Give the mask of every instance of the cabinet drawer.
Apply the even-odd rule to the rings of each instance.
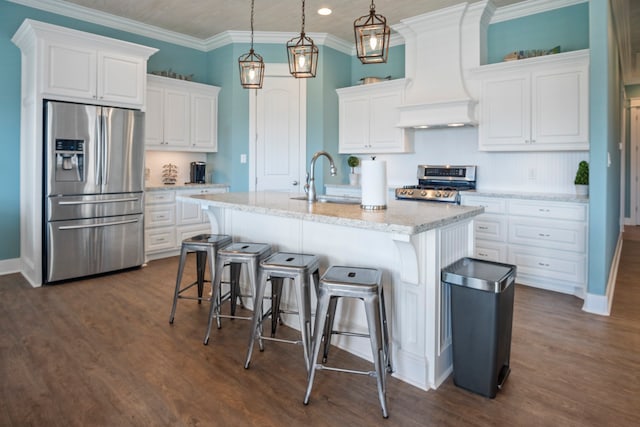
[[[583,221],[587,221],[587,208],[586,204],[557,202],[534,201],[516,200],[509,201],[509,215],[515,215],[528,216],[542,218],[561,219],[566,220]]]
[[[512,217],[509,221],[509,242],[517,244],[527,245],[572,251],[583,253],[586,251],[586,225],[582,223],[554,220],[541,220],[526,218],[516,218]]]
[[[145,192],[145,200],[147,205],[169,203],[175,202],[175,191],[154,191],[152,192]]]
[[[163,228],[153,229],[145,231],[145,252],[150,253],[158,251],[175,249],[176,245],[175,227],[165,227]]]
[[[508,262],[517,265],[517,272],[518,276],[522,275],[535,277],[541,279],[557,282],[567,281],[581,284],[585,283],[586,273],[586,257],[585,255],[538,248],[526,247],[518,245],[510,245],[509,252]]]
[[[507,262],[507,245],[502,243],[490,242],[492,241],[477,240],[475,244],[474,256],[479,259],[498,262]]]
[[[462,204],[470,206],[481,206],[485,208],[485,213],[495,213],[502,214],[506,212],[506,200],[497,198],[486,197],[470,196],[463,194],[462,197]]]
[[[182,226],[176,227],[176,242],[179,247],[182,241],[197,235],[202,234],[210,233],[211,231],[210,227],[206,224],[197,224],[199,225]]]
[[[474,221],[474,226],[475,234],[477,239],[503,242],[507,242],[507,220],[504,216],[482,214],[476,217]]]
[[[162,226],[170,226],[175,225],[175,205],[162,205],[158,206],[154,206],[148,207],[145,211],[146,219],[145,224],[146,228],[150,228]]]

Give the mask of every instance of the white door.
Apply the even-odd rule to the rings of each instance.
[[[306,79],[295,79],[289,74],[287,64],[266,64],[266,72],[262,89],[256,90],[250,95],[250,137],[250,172],[250,189],[257,191],[268,190],[298,192],[302,189],[305,169],[306,143]]]

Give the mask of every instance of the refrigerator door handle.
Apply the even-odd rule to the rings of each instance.
[[[132,220],[128,220],[105,223],[95,224],[83,225],[65,226],[61,226],[57,229],[62,230],[71,230],[91,228],[96,228],[116,225],[120,225],[139,222],[137,218]]]
[[[112,111],[103,106],[101,116],[102,138],[101,144],[102,158],[102,181],[101,183],[104,187],[108,182],[109,178],[109,162],[107,148],[107,144],[111,144],[110,126],[108,122],[109,120],[108,114]]]
[[[140,199],[136,197],[132,197],[130,198],[111,199],[105,200],[91,200],[69,201],[62,201],[57,204],[59,205],[73,205],[96,204],[106,203],[125,202],[135,202]]]

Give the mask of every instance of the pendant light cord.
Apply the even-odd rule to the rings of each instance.
[[[302,25],[301,34],[305,34],[304,27],[305,29],[305,0],[302,0]]]
[[[254,37],[254,0],[252,0],[251,3],[251,47],[251,51],[253,51]]]

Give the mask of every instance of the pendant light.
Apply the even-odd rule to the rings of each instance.
[[[316,73],[318,57],[318,48],[311,38],[305,36],[304,28],[305,22],[305,0],[302,0],[302,24],[300,37],[291,39],[287,43],[287,50],[290,73],[297,78],[304,78],[315,77]]]
[[[387,63],[390,35],[390,29],[386,22],[386,17],[376,14],[374,1],[371,2],[369,15],[362,16],[354,21],[354,28],[357,56],[363,64],[378,63]]]
[[[251,0],[251,45],[249,53],[240,56],[238,60],[239,66],[241,84],[244,89],[261,89],[263,82],[265,65],[261,56],[254,52],[253,46],[254,38],[254,28],[253,24],[254,12],[254,0]]]

